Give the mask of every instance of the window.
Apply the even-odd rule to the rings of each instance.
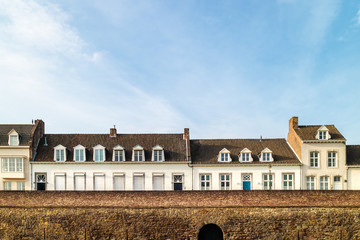
[[[81,145],[77,145],[79,146],[74,147],[74,158],[73,160],[77,162],[82,162],[86,160],[85,151],[85,147]]]
[[[319,140],[326,140],[327,139],[326,135],[326,131],[319,131]]]
[[[23,159],[21,158],[2,158],[2,172],[23,172]]]
[[[133,180],[133,190],[137,191],[144,190],[144,182],[145,178],[144,177],[144,173],[136,173],[135,175],[134,173]]]
[[[319,167],[319,153],[317,152],[310,152],[310,167],[312,168]]]
[[[155,145],[157,146],[153,147],[152,156],[152,161],[160,162],[164,161],[164,154],[163,147],[159,145]]]
[[[8,142],[9,146],[18,146],[19,144],[19,135],[13,128],[8,134],[9,137]]]
[[[145,160],[144,151],[143,147],[142,147],[139,145],[138,145],[133,148],[133,152],[132,161],[138,162],[143,161]]]
[[[324,125],[320,127],[317,132],[316,139],[321,140],[327,140],[331,138],[331,137],[329,133],[329,129]]]
[[[55,173],[55,190],[62,191],[66,190],[66,177],[65,173]]]
[[[218,158],[218,162],[231,162],[230,151],[225,148],[223,148],[219,153]]]
[[[117,162],[121,162],[125,161],[125,152],[123,147],[119,145],[118,144],[115,148],[114,146],[113,153],[113,161]]]
[[[17,190],[21,190],[21,191],[25,190],[25,182],[17,182]]]
[[[311,176],[309,176],[305,179],[307,179],[307,190],[315,190],[315,177]]]
[[[272,152],[270,149],[266,148],[261,152],[260,157],[260,161],[263,162],[271,162],[273,161]]]
[[[252,162],[253,160],[251,155],[251,151],[248,149],[246,148],[244,149],[240,152],[239,159],[240,162]]]
[[[337,152],[331,151],[333,152],[328,152],[328,167],[337,167]]]
[[[100,191],[105,190],[105,174],[103,173],[95,173],[94,176],[94,190],[96,191]]]
[[[86,189],[85,174],[86,173],[74,173],[74,190],[77,191],[84,191]]]
[[[4,182],[4,190],[12,190],[12,182]]]
[[[125,175],[121,173],[117,173],[115,174],[114,172],[113,181],[113,190],[120,191],[126,190],[125,189]]]
[[[210,190],[211,188],[211,175],[209,174],[201,174],[200,177],[200,186],[201,190]]]
[[[320,177],[320,190],[329,190],[329,177],[327,176],[324,176]]]
[[[266,190],[271,190],[275,187],[273,185],[273,181],[274,177],[273,174],[263,174],[263,189]]]
[[[153,177],[153,190],[164,190],[164,174],[154,174]]]
[[[54,161],[58,162],[62,162],[66,161],[66,148],[64,146],[60,145],[59,145],[54,148]]]
[[[294,188],[294,174],[283,174],[283,189],[286,190],[293,190]]]
[[[103,146],[99,145],[98,145],[93,148],[94,150],[93,160],[96,162],[101,162],[105,161],[105,148]]]
[[[231,175],[229,174],[220,174],[220,189],[223,190],[230,190],[231,188]]]

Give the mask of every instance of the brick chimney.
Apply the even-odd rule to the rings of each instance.
[[[190,161],[191,157],[190,148],[190,143],[189,128],[184,128],[183,140],[184,139],[186,143],[186,161]]]
[[[297,129],[298,127],[298,118],[299,117],[296,116],[292,117],[289,121],[289,129]]]
[[[112,137],[116,138],[117,136],[117,131],[115,127],[115,126],[114,124],[114,128],[110,128],[110,137]]]

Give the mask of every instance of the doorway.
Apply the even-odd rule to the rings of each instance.
[[[208,224],[206,225],[205,225],[200,229],[198,237],[198,240],[223,240],[223,233],[220,227],[215,224]]]

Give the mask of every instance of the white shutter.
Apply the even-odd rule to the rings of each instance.
[[[138,190],[136,191],[143,190],[144,190],[144,175],[134,175],[134,185],[133,190]]]
[[[164,190],[164,175],[154,175],[153,178],[153,190]]]
[[[101,190],[105,190],[105,176],[103,175],[95,175],[94,178],[94,190],[100,191]]]
[[[75,175],[74,177],[75,179],[74,178],[75,187],[74,185],[74,190],[78,191],[82,191],[85,190],[85,175],[83,174],[81,175]]]
[[[55,178],[55,190],[66,190],[65,179],[65,175],[56,175]]]
[[[114,175],[114,187],[113,185],[114,190],[125,190],[125,176],[123,175]]]

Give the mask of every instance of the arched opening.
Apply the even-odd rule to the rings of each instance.
[[[220,227],[215,224],[208,224],[206,225],[205,225],[200,229],[198,237],[198,240],[223,240],[223,233]]]

